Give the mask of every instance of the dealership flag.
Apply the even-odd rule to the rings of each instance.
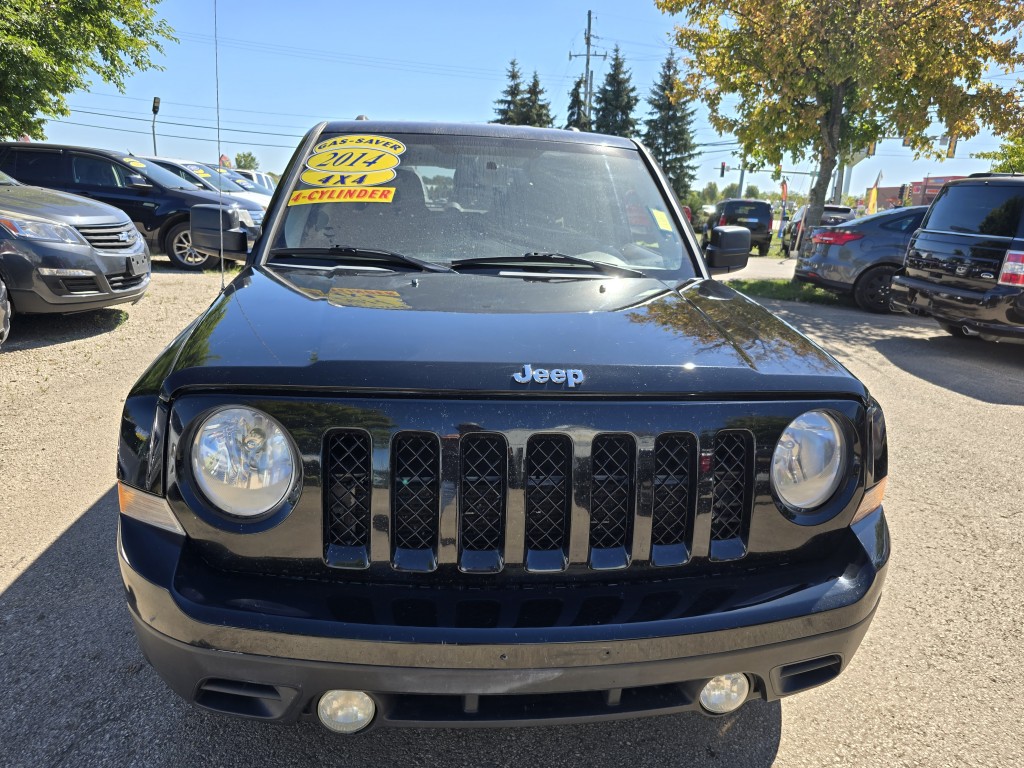
[[[882,176],[882,172],[880,171],[877,176],[873,186],[869,190],[867,198],[867,203],[866,214],[872,214],[877,212],[878,202],[878,189]]]

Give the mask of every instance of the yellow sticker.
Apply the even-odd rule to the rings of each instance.
[[[343,149],[349,150],[356,149],[362,150],[371,149],[379,149],[399,156],[406,151],[406,146],[401,142],[392,138],[376,135],[362,135],[354,134],[338,136],[322,141],[313,148],[313,154],[330,150]]]
[[[350,202],[373,203],[391,203],[394,199],[395,187],[334,187],[332,188],[322,188],[304,189],[293,192],[288,202],[288,206],[316,203],[331,203]]]
[[[341,149],[339,150],[328,150],[314,154],[306,159],[306,166],[311,170],[344,173],[359,173],[388,170],[397,167],[401,162],[397,155],[381,150]]]
[[[325,187],[356,186],[374,186],[392,181],[396,176],[396,172],[392,170],[375,171],[367,173],[331,173],[313,170],[305,170],[300,176],[301,181],[312,186]]]
[[[146,166],[144,163],[132,157],[122,158],[122,160],[132,167],[139,168],[145,168]]]
[[[203,170],[195,170],[194,173],[198,176],[204,178],[211,178],[213,175]]]
[[[651,208],[650,211],[659,229],[664,231],[671,232],[672,228],[671,222],[666,212],[659,209]]]

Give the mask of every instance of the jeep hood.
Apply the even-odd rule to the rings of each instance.
[[[651,278],[547,279],[442,273],[337,274],[286,267],[246,268],[177,342],[177,355],[162,386],[164,398],[186,388],[244,389],[503,396],[611,396],[752,398],[802,395],[865,397],[863,385],[820,348],[752,301],[714,280],[696,280],[677,291]],[[533,368],[582,370],[585,380],[571,389],[564,383],[519,383],[512,377],[529,363]]]

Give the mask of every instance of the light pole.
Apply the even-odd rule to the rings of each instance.
[[[152,115],[153,113],[152,124],[153,150],[154,155],[158,155],[156,137],[155,124],[160,105],[160,97],[154,97],[152,105]]]

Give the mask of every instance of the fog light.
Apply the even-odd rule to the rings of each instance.
[[[357,691],[331,690],[322,696],[318,705],[318,715],[322,724],[331,731],[347,734],[356,733],[369,725],[375,715],[375,705],[373,699],[365,693]]]
[[[746,699],[750,689],[749,681],[743,673],[730,673],[712,678],[703,688],[700,695],[700,704],[707,711],[714,714],[724,714],[736,710]]]

